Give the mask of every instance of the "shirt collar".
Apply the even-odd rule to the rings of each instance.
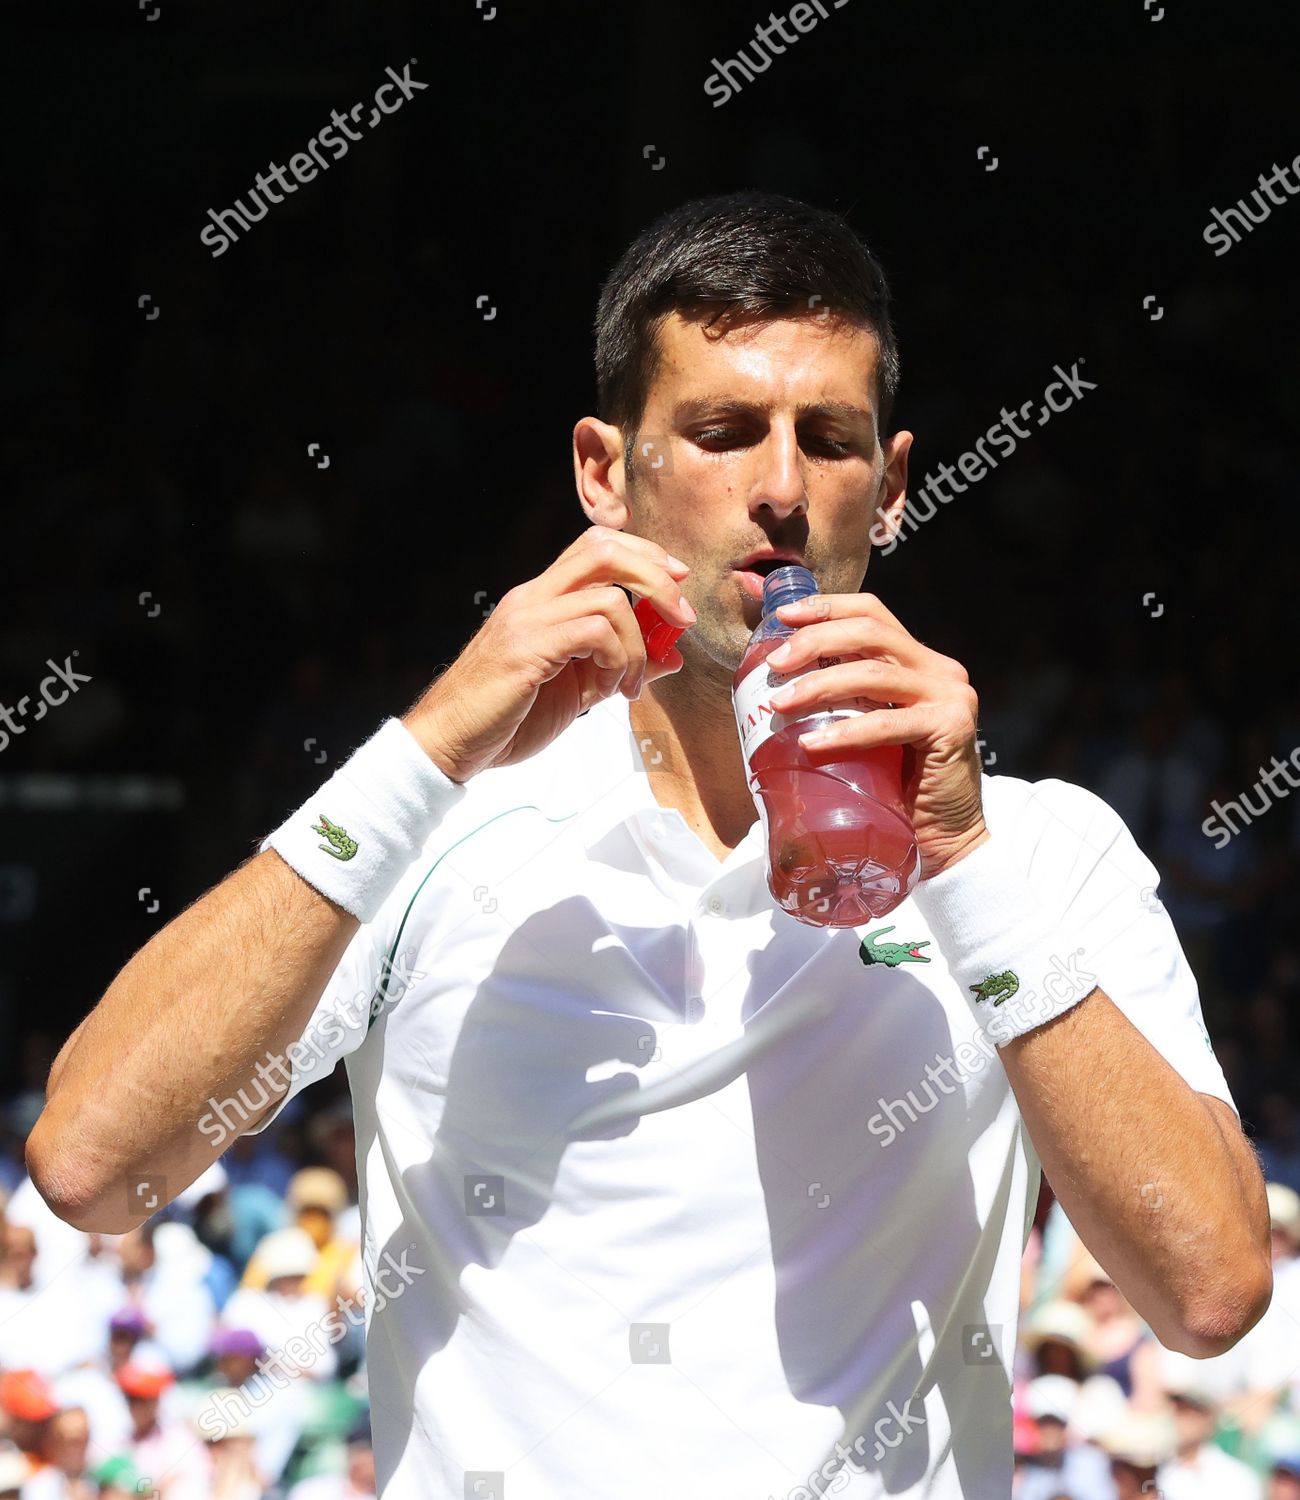
[[[665,818],[681,817],[674,810],[663,807],[655,797],[640,749],[635,741],[630,720],[629,699],[616,692],[580,716],[583,722],[591,721],[581,759],[573,762],[571,787],[578,798],[587,798],[587,806],[580,818],[576,833],[589,853],[615,828],[623,823],[634,823],[645,835]],[[725,863],[731,868],[762,859],[761,821],[757,818]]]

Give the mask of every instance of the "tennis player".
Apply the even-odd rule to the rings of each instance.
[[[899,364],[882,269],[841,217],[777,196],[745,193],[687,203],[641,233],[604,283],[595,327],[599,412],[574,427],[573,472],[588,527],[550,565],[511,590],[413,707],[385,722],[252,856],[135,954],[58,1055],[27,1155],[38,1188],[60,1217],[87,1230],[123,1231],[190,1184],[237,1133],[265,1128],[287,1100],[345,1058],[355,1109],[368,1305],[367,1358],[377,1470],[385,1500],[804,1500],[810,1496],[1007,1500],[1012,1469],[1010,1388],[1022,1253],[1043,1169],[1077,1231],[1164,1345],[1200,1358],[1226,1351],[1263,1315],[1272,1291],[1265,1186],[1204,1028],[1196,985],[1167,915],[1149,897],[1159,877],[1113,810],[1079,786],[983,776],[975,747],[977,697],[960,662],[922,643],[863,583],[872,548],[895,534],[905,512],[910,433],[890,426]],[[786,560],[812,568],[823,595],[790,610],[788,714],[865,696],[893,706],[837,721],[815,752],[904,745],[922,881],[886,921],[846,930],[804,926],[773,906],[730,699],[731,678],[758,617],[762,574]],[[664,664],[647,660],[631,598],[688,628]]]

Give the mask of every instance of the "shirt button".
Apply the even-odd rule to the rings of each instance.
[[[717,896],[709,897],[708,904],[708,908],[711,913],[715,914],[719,914],[725,911],[725,904],[723,900]]]

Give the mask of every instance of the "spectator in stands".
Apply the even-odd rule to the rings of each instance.
[[[209,1255],[203,1282],[211,1295],[215,1311],[220,1311],[239,1279],[232,1249],[234,1225],[228,1193],[228,1175],[221,1161],[217,1159],[193,1183],[173,1200],[171,1210],[190,1225],[199,1244]]]
[[[125,1363],[115,1374],[128,1403],[132,1428],[125,1449],[138,1471],[162,1500],[208,1500],[209,1462],[195,1431],[186,1424],[159,1420],[159,1399],[174,1380],[173,1373],[158,1361]]]
[[[118,1245],[127,1300],[144,1310],[157,1342],[174,1370],[189,1373],[207,1353],[216,1313],[214,1300],[206,1282],[211,1254],[199,1244],[188,1224],[151,1220],[122,1236]]]
[[[296,1367],[317,1380],[333,1377],[338,1364],[335,1350],[328,1340],[328,1329],[321,1334],[328,1308],[324,1298],[302,1292],[303,1284],[317,1262],[317,1246],[306,1230],[295,1226],[273,1232],[262,1240],[256,1253],[267,1283],[264,1290],[241,1288],[231,1296],[222,1314],[227,1327],[250,1329],[258,1336],[267,1350],[277,1352],[284,1368]],[[293,1356],[286,1347],[296,1335],[305,1335],[310,1328],[316,1335],[309,1354]]]
[[[94,1477],[99,1487],[99,1500],[140,1500],[140,1496],[149,1496],[149,1481],[140,1476],[131,1458],[125,1454],[118,1454],[99,1464],[94,1471]]]
[[[1213,1394],[1198,1381],[1194,1371],[1189,1371],[1167,1388],[1175,1430],[1175,1452],[1161,1466],[1158,1476],[1158,1491],[1165,1500],[1261,1500],[1261,1485],[1258,1477],[1248,1466],[1226,1453],[1212,1441],[1218,1419],[1218,1406]]]
[[[1032,1374],[1037,1375],[1064,1375],[1076,1382],[1081,1382],[1088,1370],[1085,1348],[1090,1332],[1089,1315],[1076,1303],[1061,1298],[1045,1304],[1029,1321],[1021,1332],[1021,1346],[1032,1359]]]
[[[163,1357],[161,1348],[147,1339],[151,1328],[144,1310],[136,1304],[126,1304],[109,1318],[106,1352],[98,1358],[87,1361],[61,1376],[53,1383],[54,1395],[60,1406],[76,1405],[85,1408],[90,1426],[90,1439],[96,1453],[115,1453],[126,1440],[130,1430],[130,1418],[126,1400],[116,1380],[116,1371],[137,1356],[146,1359]]]
[[[205,1435],[208,1476],[207,1500],[261,1500],[269,1486],[257,1466],[253,1434],[246,1418],[225,1423],[218,1435]],[[228,1388],[214,1395],[237,1398],[239,1393]]]
[[[365,1418],[348,1434],[346,1450],[346,1465],[343,1473],[315,1475],[301,1481],[290,1490],[288,1500],[375,1500],[375,1472],[369,1419]]]
[[[1300,1250],[1300,1195],[1293,1189],[1278,1182],[1269,1182],[1266,1187],[1270,1214],[1272,1259],[1275,1279],[1297,1265],[1297,1254]]]
[[[306,1420],[306,1392],[300,1381],[271,1380],[259,1374],[258,1363],[266,1352],[261,1338],[248,1328],[221,1328],[214,1334],[212,1347],[219,1386],[225,1389],[238,1389],[244,1393],[249,1409],[247,1424],[254,1441],[258,1470],[269,1485],[279,1481],[302,1433]]]
[[[1070,1425],[1079,1400],[1079,1385],[1064,1375],[1044,1375],[1029,1383],[1026,1405],[1036,1429],[1033,1458],[1027,1459],[1016,1493],[1016,1500],[1050,1500],[1065,1493],[1073,1500],[1113,1500],[1113,1487],[1108,1459],[1097,1447],[1080,1441]]]
[[[48,1384],[38,1371],[27,1369],[5,1371],[0,1377],[0,1417],[3,1421],[3,1437],[12,1443],[26,1458],[30,1473],[35,1473],[44,1463],[43,1452],[47,1424],[57,1409]]]
[[[0,1500],[21,1500],[22,1488],[26,1482],[29,1471],[29,1465],[24,1455],[14,1447],[0,1449]]]
[[[316,1249],[315,1262],[303,1281],[302,1292],[321,1297],[331,1306],[338,1292],[340,1280],[356,1248],[355,1240],[340,1237],[336,1231],[336,1219],[348,1206],[347,1188],[342,1177],[329,1167],[310,1167],[297,1172],[290,1181],[285,1201],[296,1226],[309,1234]],[[261,1289],[266,1286],[266,1274],[259,1252],[254,1252],[245,1269],[240,1286]]]
[[[69,1406],[61,1409],[50,1419],[46,1427],[43,1451],[45,1466],[28,1480],[23,1489],[22,1500],[95,1500],[99,1489],[87,1468],[90,1434],[87,1413],[79,1407]]]
[[[1173,1451],[1174,1437],[1171,1420],[1164,1414],[1130,1414],[1100,1439],[1100,1445],[1110,1458],[1116,1500],[1160,1500],[1156,1473]]]
[[[66,1370],[92,1352],[93,1337],[87,1326],[87,1310],[75,1295],[44,1297],[35,1273],[38,1243],[31,1227],[7,1221],[0,1230],[3,1253],[0,1259],[0,1367],[11,1369],[34,1369],[49,1377]]]
[[[1149,1336],[1147,1325],[1135,1312],[1095,1257],[1088,1255],[1084,1264],[1075,1268],[1079,1281],[1078,1301],[1088,1317],[1087,1330],[1083,1338],[1083,1351],[1094,1373],[1112,1376],[1126,1397],[1132,1394],[1133,1382],[1130,1363],[1136,1350]]]
[[[313,1147],[344,1180],[350,1206],[339,1215],[339,1231],[346,1237],[356,1240],[360,1238],[356,1156],[355,1127],[350,1099],[340,1098],[311,1116],[307,1125],[307,1133]]]
[[[1265,1500],[1300,1500],[1300,1450],[1277,1455],[1272,1461]]]

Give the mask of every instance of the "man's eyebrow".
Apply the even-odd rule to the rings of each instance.
[[[740,416],[767,416],[771,408],[767,403],[750,402],[731,397],[702,397],[683,400],[673,408],[673,421],[684,423],[702,418],[731,415]],[[874,415],[870,408],[846,402],[829,401],[801,402],[796,408],[796,417],[823,416],[848,421],[864,421],[874,424]]]

